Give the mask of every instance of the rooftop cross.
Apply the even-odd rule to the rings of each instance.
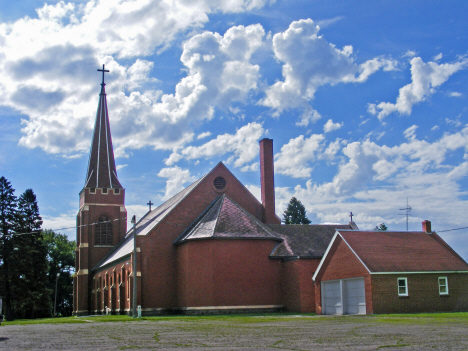
[[[151,206],[155,204],[151,202],[151,199],[148,204],[147,202],[147,205],[149,205],[149,211],[151,211]]]
[[[104,76],[105,72],[109,72],[109,70],[105,70],[105,64],[103,64],[103,66],[102,70],[101,69],[97,69],[97,71],[102,71],[103,73],[102,74],[102,84],[100,85],[105,85],[104,78]]]
[[[351,220],[350,220],[352,223],[353,219],[353,214],[351,211],[349,216]]]

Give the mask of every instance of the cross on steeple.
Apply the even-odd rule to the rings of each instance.
[[[353,214],[351,211],[349,216],[350,218],[351,223],[353,220]]]
[[[151,202],[151,199],[148,204],[147,202],[147,205],[149,205],[149,211],[151,211],[151,206],[155,204]]]
[[[101,85],[105,85],[104,78],[105,78],[104,76],[105,72],[109,72],[109,70],[105,70],[105,64],[103,64],[103,66],[102,70],[101,69],[97,69],[97,71],[102,71],[103,73],[102,74],[102,81]]]

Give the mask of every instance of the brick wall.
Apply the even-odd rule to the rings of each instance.
[[[271,260],[268,255],[278,242],[271,240],[253,240],[205,239],[207,240],[189,241],[178,246],[178,277],[179,307],[234,306],[273,305],[280,305],[282,296],[281,283],[281,260]]]
[[[468,273],[457,273],[445,274],[441,274],[426,274],[372,275],[372,286],[374,313],[404,313],[427,312],[458,311],[468,311]],[[407,278],[408,286],[408,297],[399,297],[397,289],[397,278]],[[444,276],[448,278],[448,282],[449,296],[444,296],[439,295],[438,277]]]
[[[284,308],[286,311],[306,313],[310,313],[315,312],[315,288],[312,279],[312,277],[320,261],[319,259],[300,259],[298,260],[284,261],[282,270],[283,300]]]
[[[319,274],[317,275],[315,283],[315,293],[316,313],[321,314],[322,310],[321,293],[321,283],[324,281],[353,278],[364,277],[366,301],[366,313],[371,314],[375,312],[372,299],[373,289],[369,272],[344,241],[338,236],[329,252],[325,261],[322,266]]]
[[[182,296],[187,292],[182,290],[185,284],[178,282],[177,275],[180,270],[182,275],[184,267],[178,268],[178,248],[172,244],[181,233],[197,219],[216,198],[224,193],[257,218],[261,220],[263,212],[261,204],[233,175],[223,164],[220,164],[209,173],[175,209],[166,216],[160,224],[146,236],[139,236],[137,242],[142,251],[142,266],[143,308],[173,308],[179,306],[178,295]],[[214,179],[219,176],[226,179],[226,188],[221,191],[216,189],[213,184]],[[185,301],[186,297],[182,297],[180,301]],[[268,259],[269,252],[265,255]],[[180,250],[182,255],[184,250]]]

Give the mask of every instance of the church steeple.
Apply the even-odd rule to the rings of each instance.
[[[116,188],[121,189],[122,187],[118,179],[113,150],[109,121],[105,88],[104,77],[104,73],[109,71],[105,69],[105,64],[102,70],[97,70],[103,72],[103,79],[101,85],[101,90],[95,125],[93,138],[90,152],[88,168],[85,184],[85,188]]]

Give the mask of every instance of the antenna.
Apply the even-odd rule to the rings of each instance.
[[[405,208],[399,209],[401,211],[405,211],[405,213],[401,214],[398,215],[402,215],[406,216],[406,229],[408,232],[408,218],[410,215],[411,209],[412,209],[408,204],[408,197],[407,200],[407,204]]]

